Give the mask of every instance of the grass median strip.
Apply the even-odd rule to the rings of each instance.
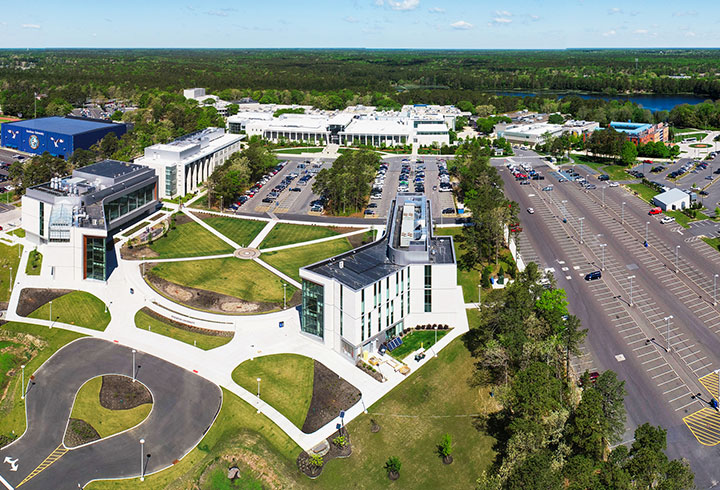
[[[284,415],[298,428],[302,428],[311,402],[313,390],[314,361],[307,357],[294,354],[279,354],[260,357],[244,362],[235,368],[232,373],[232,378],[236,383],[252,393],[257,393],[258,385],[257,379],[260,378],[260,398]]]
[[[0,243],[0,302],[4,302],[8,301],[12,290],[12,286],[17,276],[20,259],[20,255],[23,247],[20,245],[11,246]]]
[[[104,331],[111,319],[110,311],[106,311],[106,305],[100,299],[89,293],[82,291],[73,291],[54,300],[50,303],[46,303],[28,315],[31,318],[56,321],[100,331]]]
[[[150,331],[197,347],[204,350],[209,350],[226,344],[232,340],[233,335],[225,336],[205,334],[195,331],[184,329],[149,314],[145,311],[139,309],[134,318],[135,324],[137,328]]]
[[[43,257],[41,253],[36,250],[30,252],[26,267],[26,275],[40,275],[42,266]]]
[[[316,244],[290,248],[278,251],[265,253],[259,258],[294,279],[300,282],[299,269],[303,267],[348,251],[352,249],[350,242],[345,237]]]

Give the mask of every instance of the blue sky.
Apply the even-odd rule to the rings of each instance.
[[[162,0],[79,1],[37,0],[30,2],[3,0],[1,5],[0,30],[4,35],[0,46],[8,48],[71,47],[159,47],[242,48],[312,47],[327,48],[350,47],[381,48],[456,48],[479,49],[508,48],[629,47],[720,47],[720,5],[717,0],[606,2],[578,0],[534,0],[503,2],[487,2],[483,0],[249,0],[189,2]]]

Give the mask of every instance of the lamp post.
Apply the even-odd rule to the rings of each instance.
[[[566,205],[568,201],[566,200],[561,200],[563,216],[565,218],[567,218],[567,212]]]
[[[140,481],[144,481],[144,458],[145,460],[144,453],[144,445],[145,441],[144,439],[140,439],[141,449],[141,464],[140,477]]]
[[[679,250],[680,246],[678,244],[675,248],[675,272],[678,273],[679,271],[678,263],[679,255]]]
[[[608,186],[603,186],[602,189],[602,203],[603,209],[605,206],[605,190],[607,187]]]
[[[622,216],[621,220],[621,224],[624,224],[624,210],[626,202],[623,201],[622,204],[621,208],[622,210],[621,214]]]
[[[479,284],[478,287],[478,305],[480,308],[481,304],[481,298],[482,284]]]
[[[286,309],[286,290],[287,284],[283,282],[283,309]]]
[[[25,389],[24,374],[25,364],[21,365],[22,375],[22,387],[21,385],[22,391],[21,396],[21,400],[24,400],[25,396]]]
[[[53,322],[52,321],[52,301],[53,300],[49,301],[49,321]]]
[[[435,339],[433,351],[434,351],[434,357],[437,357],[437,346],[436,348],[437,340],[437,336],[438,326],[436,325],[434,326],[435,334]]]
[[[8,291],[12,291],[11,290],[13,282],[13,268],[14,267],[10,266],[10,273],[8,285]]]
[[[580,242],[582,245],[583,241],[583,222],[585,218],[583,217],[578,218],[578,219],[580,222]]]
[[[630,306],[634,306],[633,301],[633,280],[635,277],[635,275],[630,275],[632,276],[628,276],[628,278],[630,282],[630,302],[629,300]]]
[[[605,271],[605,247],[608,245],[606,244],[600,244],[600,246],[602,250],[602,261],[601,270]]]
[[[666,341],[667,343],[666,352],[671,352],[669,330],[670,320],[674,318],[673,315],[671,315],[664,318],[666,322]]]
[[[717,306],[717,301],[716,297],[717,289],[717,280],[719,275],[716,273],[713,278],[713,306]]]
[[[260,413],[260,385],[261,379],[259,376],[257,379],[257,400],[258,402],[257,413]]]
[[[136,375],[135,377],[136,369],[136,350],[132,348],[132,378],[133,384],[136,380]]]
[[[651,222],[647,221],[646,220],[645,237],[645,242],[647,245],[648,241],[648,239],[649,223]]]

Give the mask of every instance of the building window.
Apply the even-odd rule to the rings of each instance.
[[[386,289],[385,287],[386,294],[385,298],[387,301],[390,297],[390,278],[389,275],[386,279]]]
[[[85,278],[90,279],[100,280],[104,281],[106,278],[105,274],[106,266],[106,261],[105,238],[99,237],[93,237],[85,236]]]
[[[396,272],[395,279],[395,286],[396,284],[395,292],[395,296],[399,295],[400,293],[400,283],[399,274],[400,273]]]
[[[171,197],[175,195],[177,191],[177,169],[175,166],[171,166],[165,168],[165,196]]]
[[[365,337],[365,316],[363,313],[361,316],[361,341],[364,341]],[[370,318],[369,316],[368,319]]]
[[[155,199],[154,193],[155,187],[155,183],[151,183],[127,194],[116,198],[104,204],[105,217],[108,223],[109,223],[133,212],[151,202]]]
[[[385,311],[386,315],[385,314],[386,322],[385,326],[386,328],[390,326],[390,301],[388,300],[385,307]]]
[[[44,202],[39,202],[39,235],[42,237],[44,234]]]
[[[303,280],[302,289],[302,304],[301,331],[323,338],[324,334],[324,287],[309,281]]]
[[[425,279],[424,283],[425,287],[424,294],[424,312],[432,312],[432,266],[428,265],[425,265]]]
[[[344,286],[340,285],[340,322],[339,320],[340,326],[340,335],[343,336],[343,287]]]
[[[364,289],[362,289],[361,292],[361,313],[364,314],[365,312],[365,296]]]
[[[378,294],[377,290],[378,288],[378,283],[374,283],[373,286],[374,306],[374,308],[377,308],[378,304]]]
[[[367,333],[367,334],[368,339],[371,335],[372,318],[372,314],[370,313],[368,314]]]
[[[394,323],[394,306],[395,302],[394,299],[391,303],[390,308],[390,322],[391,324]]]

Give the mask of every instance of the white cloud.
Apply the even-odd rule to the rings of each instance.
[[[492,23],[497,25],[508,24],[512,22],[512,19],[503,17],[497,17],[493,19]]]
[[[419,6],[420,0],[387,0],[387,4],[394,10],[403,11],[414,10]]]
[[[509,17],[513,15],[509,12],[505,10],[500,10],[495,12],[497,16],[504,17]]]
[[[204,12],[207,15],[222,17],[227,17],[232,13],[237,11],[237,9],[233,8],[219,8],[221,9],[217,9]]]
[[[473,28],[474,26],[471,24],[463,20],[452,23],[451,26],[452,28],[458,30],[468,30]]]
[[[694,33],[695,32],[689,31],[685,33],[685,36],[688,37],[694,37],[697,35]]]
[[[646,29],[637,29],[632,32],[635,34],[643,35],[648,34],[649,31]]]
[[[612,30],[605,32],[602,34],[604,37],[608,37],[616,35],[616,31],[615,30]]]
[[[428,9],[428,12],[432,14],[440,14],[445,13],[445,9],[438,7],[433,7]]]
[[[352,16],[347,16],[343,18],[344,21],[350,23],[358,23],[359,21],[358,19]]]
[[[617,7],[614,7],[610,9],[609,8],[608,13],[610,15],[622,13],[622,9],[621,9]]]
[[[41,27],[40,25],[34,24],[23,24],[20,26],[24,29],[40,29]]]

